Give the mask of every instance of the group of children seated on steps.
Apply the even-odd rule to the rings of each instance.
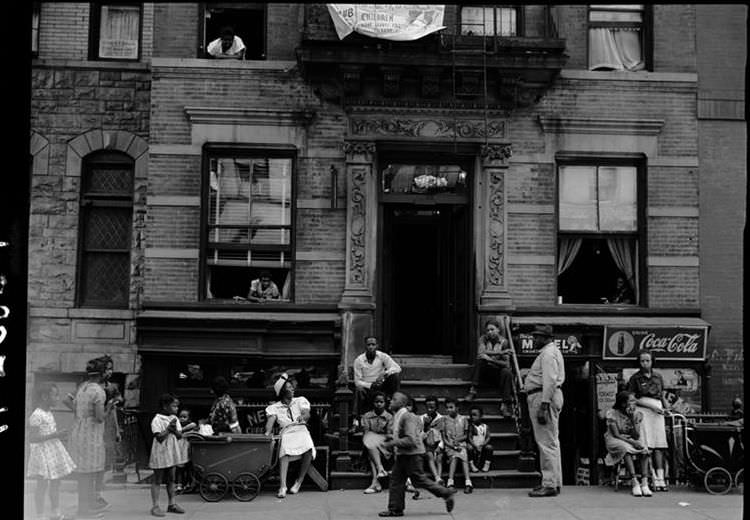
[[[493,450],[490,444],[490,431],[488,425],[483,422],[483,409],[477,405],[471,405],[469,417],[459,414],[456,400],[450,397],[445,400],[445,415],[438,413],[438,397],[428,396],[425,400],[426,411],[421,417],[424,426],[422,436],[425,448],[424,461],[429,471],[437,483],[443,484],[443,462],[448,459],[448,479],[445,484],[449,487],[454,487],[454,477],[459,461],[465,478],[464,493],[472,493],[473,489],[470,473],[489,472]],[[384,459],[389,460],[393,455],[382,447],[382,443],[393,435],[393,416],[386,409],[386,396],[381,391],[373,395],[372,409],[363,415],[360,422],[360,427],[363,433],[363,443],[372,473],[372,481],[363,493],[370,494],[382,491],[380,480],[388,475],[383,464]],[[407,481],[407,490],[418,494],[409,481]],[[413,412],[413,402],[408,408]]]

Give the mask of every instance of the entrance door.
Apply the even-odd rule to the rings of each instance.
[[[468,211],[466,205],[447,205],[422,206],[411,204],[383,204],[383,282],[383,318],[385,345],[392,353],[419,355],[452,355],[456,361],[465,359],[468,333],[468,270],[469,266]]]

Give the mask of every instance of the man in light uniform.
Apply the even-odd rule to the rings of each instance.
[[[529,496],[534,497],[556,496],[560,493],[562,485],[561,456],[559,438],[559,415],[563,406],[563,395],[561,387],[565,379],[565,372],[563,356],[553,341],[551,325],[537,326],[532,333],[535,347],[539,352],[525,379],[524,388],[535,438],[539,449],[542,485],[529,492]]]

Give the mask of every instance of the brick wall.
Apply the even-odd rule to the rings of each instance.
[[[153,55],[157,57],[196,58],[199,41],[199,7],[197,3],[174,3],[167,2],[154,4],[154,22]]]
[[[184,302],[188,303],[197,301],[199,268],[198,261],[193,259],[180,259],[146,258],[145,267],[144,300],[151,301]]]
[[[696,60],[695,37],[696,26],[695,15],[695,6],[688,4],[671,4],[667,5],[653,5],[653,70],[659,72],[696,72]]]

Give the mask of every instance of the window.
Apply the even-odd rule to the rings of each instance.
[[[589,26],[589,70],[617,70],[638,71],[646,68],[645,14],[644,5],[639,4],[627,5],[590,5],[588,14]]]
[[[558,303],[598,304],[602,303],[637,304],[642,300],[640,279],[642,270],[644,219],[639,202],[639,186],[644,184],[639,178],[641,169],[638,164],[595,163],[563,164],[558,167],[559,218],[557,271],[558,275]]]
[[[480,35],[508,37],[519,36],[518,31],[518,16],[519,8],[512,6],[466,6],[461,8],[461,35]]]
[[[382,180],[383,193],[406,194],[459,193],[464,195],[467,190],[467,173],[459,165],[451,164],[388,164],[383,171]]]
[[[266,33],[265,29],[266,25],[265,19],[266,11],[265,4],[251,3],[212,3],[205,6],[201,29],[202,37],[198,56],[208,58],[212,57],[207,53],[208,44],[221,37],[222,29],[227,27],[233,30],[235,36],[240,38],[246,47],[245,60],[262,60],[266,59],[265,39]]]
[[[140,56],[141,23],[142,13],[141,4],[91,4],[91,20],[90,59],[113,60],[138,60]]]
[[[32,16],[31,45],[32,57],[38,57],[39,33],[41,4],[41,2],[32,2]]]
[[[128,307],[130,284],[130,262],[132,229],[134,165],[131,158],[122,153],[96,152],[84,160],[81,183],[80,239],[77,301],[79,306],[90,307]]]
[[[206,219],[204,257],[204,296],[208,299],[228,299],[240,297],[255,301],[251,292],[258,291],[258,282],[264,275],[270,278],[271,284],[260,289],[268,300],[291,301],[293,264],[293,174],[294,168],[293,151],[259,152],[209,150],[206,159],[207,166],[204,207]]]

